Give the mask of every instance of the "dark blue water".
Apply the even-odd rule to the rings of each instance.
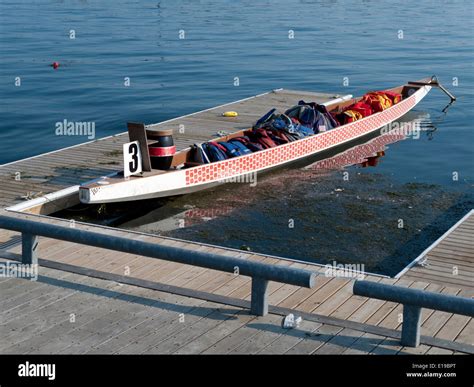
[[[365,1],[149,1],[102,0],[92,1],[16,1],[2,0],[0,4],[0,113],[0,164],[84,141],[86,137],[64,137],[55,135],[55,123],[63,120],[96,122],[97,138],[124,131],[126,121],[156,122],[279,87],[298,89],[360,94],[369,89],[395,85],[436,73],[460,98],[446,120],[438,125],[436,140],[428,144],[412,142],[389,160],[394,172],[401,173],[399,166],[403,163],[406,175],[446,182],[446,176],[456,169],[465,178],[473,179],[473,131],[471,127],[474,83],[473,62],[473,5],[472,1],[415,2]],[[447,98],[435,91],[418,107],[437,116]],[[48,66],[56,60],[62,65],[57,71]],[[130,77],[131,87],[124,87],[124,77]],[[459,87],[451,86],[453,76],[459,79]],[[342,86],[343,77],[349,77],[349,87]],[[69,39],[69,30],[75,30],[76,40]],[[15,87],[14,80],[21,76],[21,87]],[[184,30],[186,39],[179,39],[179,30]],[[288,39],[288,30],[294,30],[294,39]],[[234,87],[234,77],[239,77],[240,86]],[[403,30],[403,39],[398,39],[399,30]]]
[[[472,1],[331,1],[144,1],[108,0],[20,1],[0,0],[0,164],[86,141],[84,136],[55,136],[55,124],[59,121],[93,121],[96,125],[96,137],[102,137],[124,131],[126,121],[157,122],[280,87],[358,95],[368,90],[393,86],[436,74],[459,99],[444,115],[441,111],[449,99],[434,89],[415,110],[428,116],[436,129],[431,137],[424,136],[392,145],[390,153],[377,168],[363,170],[363,175],[376,175],[402,192],[399,184],[419,183],[436,186],[438,196],[445,192],[471,198],[474,175],[473,131],[474,49],[474,10]],[[423,226],[429,226],[435,218],[455,218],[470,204],[464,204],[459,212],[448,212],[461,203],[459,198],[437,208]],[[419,203],[427,213],[432,209],[429,200]],[[54,60],[61,64],[56,71],[50,65]],[[359,182],[358,189],[368,191],[365,183]],[[124,86],[124,77],[130,77],[130,87]],[[69,39],[70,29],[75,31],[76,39]],[[21,86],[15,86],[15,77],[21,77]],[[289,30],[294,30],[294,39],[289,39]],[[239,77],[239,86],[234,86],[234,77]],[[453,172],[457,172],[459,180],[452,180]],[[350,81],[348,86],[342,85],[345,77]],[[263,250],[270,243],[263,243],[258,249]],[[180,29],[186,36],[180,40]],[[232,245],[242,242],[237,238]]]

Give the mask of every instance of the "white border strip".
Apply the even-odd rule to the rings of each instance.
[[[325,102],[320,105],[326,106],[347,101],[353,98],[353,96],[352,94],[349,94],[342,96]]]
[[[79,194],[79,189],[80,185],[74,185],[61,190],[55,191],[51,193],[47,194],[43,196],[10,206],[5,208],[5,210],[17,212],[23,212],[34,207],[66,197],[75,194]],[[87,183],[92,183],[100,180],[106,177],[111,177],[117,175],[118,172],[114,172],[112,173],[92,180]]]
[[[410,269],[418,262],[421,260],[432,250],[439,244],[447,237],[462,223],[473,213],[474,213],[474,209],[472,209],[457,222],[439,238],[432,244],[427,248],[416,258],[401,271],[396,275],[392,278],[398,279]]]
[[[64,189],[47,194],[41,197],[30,200],[20,203],[14,205],[6,208],[5,209],[9,211],[13,211],[22,212],[33,207],[57,200],[75,193],[79,191],[79,185],[75,185]]]
[[[147,125],[145,126],[152,126],[162,124],[173,121],[179,119],[192,116],[196,114],[206,112],[215,109],[230,105],[235,103],[239,103],[244,101],[259,97],[272,93],[284,90],[283,88],[279,88],[270,91],[227,103],[195,112],[153,124]],[[33,159],[38,157],[56,153],[65,150],[104,140],[126,134],[127,131],[123,132],[93,140],[74,145],[67,147],[44,153],[22,159],[6,163],[0,165],[0,168],[3,167],[20,162]]]

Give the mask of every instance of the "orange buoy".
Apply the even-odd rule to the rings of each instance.
[[[53,62],[51,66],[55,69],[56,69],[60,66],[59,62],[55,61],[56,62]]]

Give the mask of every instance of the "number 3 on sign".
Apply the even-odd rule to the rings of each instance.
[[[132,175],[137,174],[142,172],[142,161],[140,149],[138,141],[127,143],[123,145],[124,163],[124,177],[128,177]]]

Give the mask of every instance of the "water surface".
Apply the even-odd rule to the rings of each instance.
[[[362,1],[130,1],[126,0],[50,1],[21,1],[1,0],[0,5],[0,164],[86,141],[84,136],[56,136],[55,125],[58,121],[93,121],[96,125],[96,137],[102,137],[124,131],[126,121],[157,122],[280,87],[294,89],[359,94],[436,74],[459,98],[446,114],[441,111],[448,101],[446,96],[434,89],[413,113],[426,116],[425,124],[432,129],[429,135],[392,143],[376,167],[341,167],[326,170],[293,168],[262,178],[256,188],[232,185],[214,191],[173,200],[155,218],[148,217],[149,223],[194,208],[211,213],[216,204],[227,209],[187,227],[159,232],[177,237],[236,247],[247,246],[253,250],[323,263],[334,260],[365,262],[370,270],[393,273],[413,258],[472,206],[473,162],[473,3],[469,1],[448,1],[437,4],[427,0],[414,2]],[[343,182],[342,168],[350,172],[351,180]],[[397,219],[406,219],[405,228],[396,229]],[[293,230],[287,228],[290,217],[295,221]],[[50,65],[54,60],[61,64],[56,71]],[[15,77],[21,78],[21,86],[15,86]],[[123,85],[126,77],[130,77],[130,87]],[[71,29],[75,31],[76,39],[69,39]],[[289,30],[294,31],[294,39],[289,39]]]

